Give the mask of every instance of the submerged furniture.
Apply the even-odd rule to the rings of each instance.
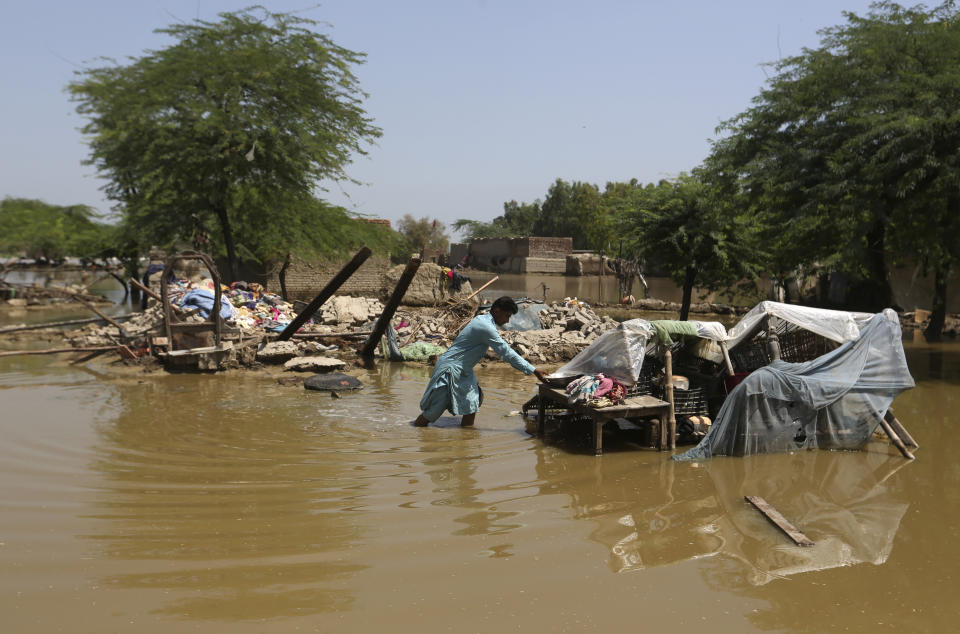
[[[879,425],[906,459],[914,457],[906,448],[903,436],[894,428],[895,418],[889,411],[895,396],[915,386],[903,352],[899,319],[891,309],[874,315],[861,327],[850,321],[857,337],[808,362],[794,363],[777,360],[752,372],[730,392],[710,430],[698,446],[673,459],[680,460],[700,460],[716,455],[736,456],[815,449],[861,449]],[[822,328],[823,322],[810,325]]]
[[[539,386],[538,401],[537,433],[542,436],[545,428],[545,412],[548,403],[588,417],[593,421],[594,445],[594,455],[602,455],[602,428],[607,421],[618,418],[660,417],[660,430],[658,448],[662,450],[671,445],[665,443],[667,435],[667,418],[670,411],[670,403],[649,395],[632,396],[625,399],[623,404],[602,408],[590,407],[580,403],[569,404],[567,395],[564,389],[544,384]]]

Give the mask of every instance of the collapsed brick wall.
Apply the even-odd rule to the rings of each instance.
[[[285,281],[289,300],[311,301],[319,292],[350,259],[345,258],[337,261],[312,263],[300,260],[294,261],[287,269]],[[383,294],[385,275],[390,266],[389,257],[370,256],[338,290],[336,294],[370,297],[379,297]],[[268,291],[280,294],[279,267],[267,274],[266,286]]]
[[[573,245],[573,241],[571,237],[530,237],[518,239],[527,241],[526,248],[527,252],[519,254],[529,257],[542,258],[563,258],[572,252]]]

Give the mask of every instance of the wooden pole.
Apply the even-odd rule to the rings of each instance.
[[[795,542],[798,546],[810,546],[815,545],[813,541],[800,531],[779,512],[761,497],[757,496],[745,496],[745,499],[760,511],[767,519],[781,530]]]
[[[884,432],[886,433],[892,443],[900,452],[903,457],[910,460],[916,459],[915,457],[908,449],[900,438],[883,418],[881,418],[879,423]]]
[[[499,276],[495,276],[485,283],[470,295],[466,298],[457,303],[459,304],[466,303],[475,296],[499,279]]]
[[[360,351],[360,356],[371,359],[375,350],[399,305],[406,291],[413,279],[421,263],[420,258],[415,256],[410,258],[386,306],[377,321],[373,331]]]
[[[732,376],[735,374],[729,354],[729,350],[725,341],[721,341],[719,344],[721,348],[723,355],[726,368],[729,375]]]
[[[906,446],[911,447],[915,449],[920,448],[918,444],[896,417],[891,407],[885,414],[884,418],[895,432],[903,441]]]
[[[664,356],[665,374],[664,382],[665,394],[666,399],[669,404],[669,410],[667,422],[669,441],[668,447],[672,450],[676,448],[676,424],[674,400],[674,393],[672,369],[672,354],[669,347],[665,346]],[[660,445],[663,446],[662,440]]]
[[[91,304],[88,302],[75,295],[74,298],[101,318],[117,328],[121,334],[125,333],[121,324],[103,313]]]
[[[600,265],[598,276],[598,304],[603,303],[603,299],[604,259],[602,251],[599,258],[599,267]]]
[[[778,337],[776,333],[777,317],[768,316],[766,319],[766,324],[767,346],[771,362],[781,359],[781,351]]]
[[[136,278],[129,278],[129,283],[137,288],[150,297],[161,303],[162,303],[162,297],[135,279]],[[178,313],[184,313],[183,309],[175,304],[171,304],[171,308]]]
[[[64,353],[89,352],[97,352],[115,350],[119,349],[119,346],[101,346],[99,347],[87,347],[61,348],[37,350],[20,350],[0,352],[0,357],[31,355],[40,355]]]
[[[305,309],[301,311],[279,335],[278,341],[288,340],[304,323],[310,319],[313,315],[349,278],[364,262],[373,253],[369,247],[363,246],[356,254],[327,284]]]

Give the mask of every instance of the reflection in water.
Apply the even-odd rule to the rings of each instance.
[[[302,411],[278,411],[263,390],[232,391],[229,400],[222,401],[222,384],[184,376],[120,390],[117,416],[99,427],[101,442],[92,468],[104,477],[94,518],[101,520],[102,531],[83,536],[99,545],[100,555],[120,560],[156,561],[154,570],[115,575],[101,581],[107,586],[121,588],[154,588],[181,594],[158,612],[200,618],[254,619],[341,610],[353,601],[342,580],[366,566],[343,563],[337,555],[349,549],[361,536],[348,511],[368,483],[345,475],[344,452],[318,450],[316,440],[333,434],[332,426],[318,426]]]
[[[752,585],[762,585],[772,580],[797,574],[865,563],[880,565],[887,561],[897,531],[909,505],[900,491],[887,486],[887,482],[896,471],[909,464],[906,460],[881,452],[875,452],[800,452],[780,457],[770,455],[751,458],[712,460],[707,469],[716,487],[716,494],[726,512],[717,522],[717,533],[723,537],[722,555],[742,561],[746,570],[738,575]],[[748,495],[758,495],[764,498],[816,543],[812,547],[796,546],[743,499]],[[706,566],[703,573],[716,589],[729,587],[729,572],[721,567]]]
[[[743,458],[716,458],[705,463],[686,465],[661,460],[612,477],[608,468],[596,470],[593,478],[570,480],[565,473],[582,471],[572,465],[581,458],[564,453],[543,451],[536,468],[547,489],[559,489],[571,496],[576,518],[593,520],[598,526],[590,536],[610,549],[609,567],[617,573],[719,555],[739,561],[741,566],[703,564],[705,577],[718,591],[728,587],[734,577],[753,585],[804,572],[868,562],[882,565],[890,553],[895,535],[908,506],[899,493],[889,490],[885,483],[894,472],[908,463],[901,458],[874,452],[811,452]],[[744,495],[760,495],[773,505],[817,543],[814,547],[802,548],[794,545],[744,500]]]

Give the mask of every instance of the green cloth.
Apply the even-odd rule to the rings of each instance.
[[[670,335],[689,336],[698,336],[698,331],[695,325],[688,321],[666,320],[657,320],[650,322],[654,332],[654,337],[658,343],[669,346],[674,343]]]
[[[431,356],[438,356],[443,354],[446,350],[441,346],[426,342],[416,342],[403,347],[400,351],[403,357],[404,361],[417,361],[424,362],[428,361]]]

